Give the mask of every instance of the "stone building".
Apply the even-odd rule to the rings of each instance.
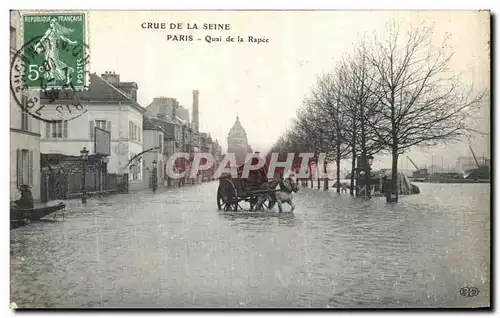
[[[134,190],[144,188],[143,174],[144,166],[140,154],[143,150],[143,116],[145,109],[137,103],[137,93],[138,87],[135,82],[120,82],[120,75],[113,72],[106,72],[100,75],[90,73],[90,86],[88,91],[78,92],[78,98],[86,109],[84,114],[70,121],[63,121],[55,123],[43,123],[40,128],[41,132],[41,154],[62,154],[68,156],[79,156],[83,145],[90,151],[89,155],[95,154],[95,127],[110,132],[110,149],[106,166],[107,173],[120,174],[128,174],[130,189]],[[65,105],[69,101],[61,100],[55,100],[55,104]],[[54,112],[55,117],[55,109],[51,109],[46,113]],[[49,102],[42,99],[45,104]]]
[[[40,167],[40,121],[29,114],[25,111],[17,104],[16,99],[23,102],[25,106],[28,100],[38,100],[39,96],[38,92],[22,92],[20,91],[15,98],[10,93],[10,200],[18,200],[20,196],[19,186],[24,185],[30,185],[34,200],[39,202],[40,196],[40,182],[41,178]],[[16,52],[22,47],[21,17],[19,11],[15,10],[10,10],[10,55],[12,59]]]

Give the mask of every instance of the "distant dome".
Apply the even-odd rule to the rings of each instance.
[[[228,135],[229,137],[234,136],[246,136],[246,132],[239,120],[239,116],[237,116],[235,121],[231,129],[230,130]]]

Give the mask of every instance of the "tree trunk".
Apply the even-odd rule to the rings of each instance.
[[[394,146],[393,145],[392,154],[392,178],[391,182],[392,186],[392,195],[396,197],[392,199],[391,198],[391,202],[398,202],[398,189],[397,185],[398,175],[398,149]]]
[[[351,172],[350,185],[351,183],[350,190],[350,195],[353,196],[354,194],[354,181],[356,173],[356,155],[355,150],[353,150],[352,155],[352,161]]]
[[[327,168],[328,162],[327,164],[326,158],[323,166],[323,171],[325,175],[324,180],[324,190],[328,190],[329,188],[329,179],[327,175],[326,176],[327,172]]]
[[[310,160],[308,164],[309,168],[309,177],[311,184],[311,188],[314,188],[314,185],[312,171],[311,163]]]
[[[340,193],[341,186],[340,183],[340,159],[341,155],[340,142],[337,142],[336,145],[336,176],[337,188],[336,192],[339,193]]]
[[[320,179],[321,181],[320,175],[320,171],[321,167],[319,165],[319,160],[316,164],[317,181],[317,188],[319,189],[321,188]]]
[[[360,114],[360,118],[361,140],[361,162],[362,166],[361,167],[365,174],[364,177],[364,191],[363,189],[364,196],[369,196],[368,192],[369,190],[368,181],[369,183],[369,173],[368,156],[366,144],[366,130],[365,115],[364,110],[365,106],[363,102],[359,104]],[[363,90],[363,88],[360,89]]]
[[[352,163],[351,170],[350,191],[350,195],[353,196],[354,194],[354,181],[356,174],[356,143],[357,127],[357,123],[355,119],[354,118],[351,134],[352,132],[351,148],[352,146]]]
[[[317,178],[317,188],[320,189],[321,187],[321,180],[318,176]]]

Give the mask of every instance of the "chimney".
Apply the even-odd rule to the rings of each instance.
[[[193,128],[196,133],[200,132],[199,131],[199,91],[197,90],[193,90],[193,102],[192,109],[193,109],[192,113],[193,119],[192,118]]]
[[[109,71],[105,71],[105,73],[103,74],[101,74],[101,78],[102,78],[106,81],[114,85],[118,84],[120,81],[120,75],[115,73],[113,70],[113,72]]]

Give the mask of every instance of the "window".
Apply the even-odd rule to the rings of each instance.
[[[107,126],[107,122],[104,120],[96,120],[95,123],[95,127],[105,130],[107,129],[106,124]]]
[[[16,30],[15,28],[11,26],[10,29],[10,47],[13,49],[17,49],[17,41]]]
[[[136,125],[134,122],[130,121],[129,122],[129,139],[132,141],[136,141],[140,142],[141,140],[141,130],[140,126]]]
[[[18,187],[24,184],[32,186],[33,184],[33,152],[25,149],[17,149],[17,165],[16,169],[17,175],[17,185]]]
[[[95,127],[105,130],[111,133],[111,121],[101,120],[97,120],[93,121],[89,121],[89,135],[91,140],[93,141],[94,139],[94,135]]]
[[[52,138],[62,138],[63,135],[62,122],[58,122],[56,123],[52,123]]]
[[[57,121],[59,122],[49,123],[45,123],[45,137],[49,139],[52,138],[67,138],[68,136],[68,122],[66,121]]]
[[[133,141],[136,141],[137,139],[137,126],[131,120],[129,123],[129,139]]]
[[[30,129],[30,116],[26,110],[25,112],[27,101],[27,96],[23,94],[21,98],[22,99],[22,103],[24,107],[24,109],[21,109],[21,130],[25,131],[29,131]]]

